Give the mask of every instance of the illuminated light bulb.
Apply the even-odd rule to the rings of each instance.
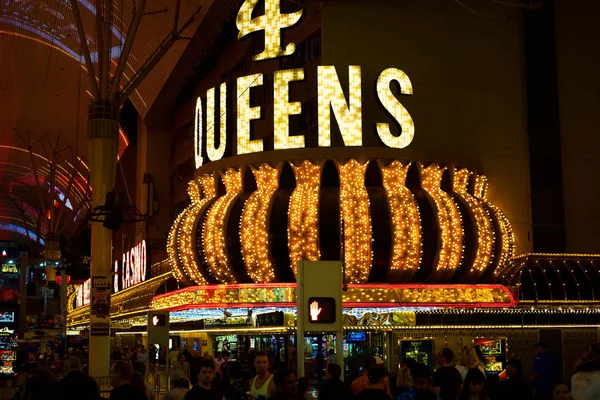
[[[441,167],[435,163],[425,167],[421,164],[419,164],[421,176],[421,186],[433,199],[436,210],[436,214],[440,230],[441,245],[434,264],[434,270],[439,272],[443,278],[451,277],[460,266],[463,253],[463,233],[460,213],[458,207],[450,195],[441,189],[441,180],[445,167]]]
[[[416,273],[421,261],[421,225],[418,206],[411,191],[405,185],[406,177],[410,163],[404,163],[396,160],[385,166],[379,162],[383,178],[383,185],[385,189],[392,219],[392,253],[390,261],[390,270],[402,272],[405,279],[409,279]]]
[[[367,281],[372,265],[372,233],[369,197],[364,182],[365,174],[368,163],[362,164],[352,158],[344,165],[336,164],[338,168],[340,177],[340,197],[341,217],[343,229],[344,253],[344,259],[346,270],[346,277],[349,283],[362,283]]]
[[[479,277],[491,263],[493,255],[493,248],[495,240],[494,233],[489,215],[479,200],[470,195],[467,191],[467,187],[468,181],[472,173],[466,169],[462,169],[454,173],[453,182],[453,191],[459,195],[469,206],[475,218],[476,226],[476,239],[477,241],[476,254],[471,267],[471,272],[474,272],[473,280]]]
[[[209,209],[204,227],[203,242],[204,255],[211,274],[221,283],[232,283],[236,282],[231,266],[226,253],[226,243],[225,230],[226,218],[234,202],[241,193],[242,189],[242,172],[229,167],[226,172],[220,174],[225,184],[226,190],[226,194],[215,201]]]
[[[318,246],[319,236],[318,215],[319,205],[320,180],[323,163],[314,164],[305,159],[299,167],[291,163],[296,179],[296,186],[290,198],[288,213],[288,245],[290,257],[291,267],[297,279],[297,263],[302,260],[316,261],[320,259],[320,251]]]
[[[175,277],[178,281],[182,281],[185,275],[184,269],[179,258],[178,243],[178,234],[181,223],[183,218],[186,213],[186,209],[178,215],[174,222],[168,235],[167,242],[167,247],[169,263],[172,271]]]
[[[278,187],[279,173],[279,168],[274,168],[267,164],[261,164],[258,169],[251,167],[257,184],[257,190],[251,194],[244,206],[241,219],[240,237],[242,252],[246,270],[255,283],[267,283],[275,281],[275,272],[272,264],[269,243],[268,217],[274,194]]]
[[[189,211],[183,218],[180,227],[181,234],[179,238],[178,245],[181,262],[186,273],[196,284],[201,285],[209,283],[200,272],[195,245],[195,241],[197,221],[205,204],[216,197],[216,187],[213,175],[204,175],[196,181],[191,181],[188,190],[192,203],[189,207]]]
[[[494,215],[497,222],[500,233],[501,249],[498,262],[498,266],[494,272],[494,276],[499,276],[500,272],[507,266],[509,261],[513,258],[515,250],[515,237],[510,222],[501,210],[487,200],[487,195],[488,185],[487,178],[483,175],[478,175],[475,180],[475,184],[474,197],[482,201],[487,207],[490,213]]]

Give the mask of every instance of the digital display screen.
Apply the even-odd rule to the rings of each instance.
[[[366,336],[365,332],[348,332],[346,335],[346,340],[349,341],[364,341],[366,340]]]

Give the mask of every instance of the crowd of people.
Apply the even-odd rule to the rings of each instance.
[[[363,375],[348,383],[342,381],[342,369],[332,357],[327,363],[325,379],[318,391],[318,400],[557,400],[600,400],[600,344],[594,345],[575,363],[571,382],[559,380],[558,363],[550,352],[548,344],[540,342],[531,376],[525,376],[521,360],[514,358],[509,359],[506,371],[507,380],[488,379],[481,359],[473,347],[463,346],[457,356],[448,348],[442,348],[436,357],[437,369],[432,373],[429,366],[418,363],[411,358],[403,360],[396,375],[391,377],[384,365],[374,357],[366,357],[363,366]],[[164,400],[306,400],[311,385],[308,378],[296,376],[295,372],[282,365],[276,365],[266,352],[253,352],[250,365],[230,360],[229,353],[218,353],[215,359],[209,353],[191,355],[185,350],[172,349],[168,355],[170,367],[169,375],[170,389],[161,395]],[[79,358],[72,352],[67,354],[61,374],[40,367],[38,363],[27,363],[17,374],[18,389],[13,400],[42,400],[101,399],[101,393],[97,381],[84,372]],[[110,400],[156,400],[156,390],[146,382],[146,350],[142,345],[132,349],[113,349],[110,373]]]
[[[397,375],[391,379],[384,365],[379,365],[374,358],[367,358],[363,366],[364,375],[352,382],[352,392],[356,399],[440,400],[600,400],[600,344],[593,345],[575,365],[571,382],[560,380],[558,362],[551,354],[547,343],[539,342],[531,376],[527,377],[524,373],[521,360],[517,358],[508,359],[506,371],[507,380],[488,379],[481,359],[478,355],[475,348],[466,346],[462,347],[458,359],[450,348],[443,348],[436,356],[437,370],[432,374],[429,367],[410,358],[403,361]],[[345,400],[352,397],[336,397]]]

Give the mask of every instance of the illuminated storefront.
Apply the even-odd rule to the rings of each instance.
[[[245,1],[236,18],[239,40],[253,32],[266,37],[263,45],[242,47],[244,68],[227,64],[224,56],[216,58],[225,64],[198,81],[193,96],[181,108],[194,133],[194,176],[188,185],[190,203],[174,219],[167,241],[169,272],[146,280],[139,267],[141,247],[123,256],[125,271],[116,282],[110,317],[118,325],[117,336],[143,335],[148,310],[170,310],[171,331],[189,351],[230,351],[236,359],[252,348],[270,350],[290,363],[290,348],[304,348],[305,357],[315,359],[332,346],[331,339],[317,332],[302,347],[294,343],[297,262],[301,260],[342,260],[344,265],[344,326],[348,356],[363,343],[376,350],[392,368],[404,357],[411,354],[433,367],[433,354],[443,346],[478,345],[486,350],[490,373],[502,368],[508,354],[516,349],[527,356],[546,328],[563,330],[565,336],[580,328],[591,338],[599,331],[591,321],[597,316],[598,256],[556,255],[515,255],[518,241],[523,254],[527,231],[509,183],[522,181],[521,171],[506,179],[507,160],[491,165],[478,149],[450,147],[449,140],[419,142],[420,125],[432,126],[412,99],[435,95],[418,85],[418,77],[385,53],[380,62],[350,64],[322,59],[321,47],[303,63],[286,66],[295,51],[311,52],[283,33],[301,23],[302,9],[284,14],[277,0],[265,1],[269,16],[250,19],[253,1]],[[69,327],[85,326],[87,310],[83,307],[71,309]],[[320,26],[313,24],[305,42],[320,43]],[[559,321],[550,316],[564,304],[567,317]],[[159,287],[169,281],[178,283],[175,289],[158,293]],[[514,228],[506,215],[515,216]],[[461,133],[449,130],[448,137]]]

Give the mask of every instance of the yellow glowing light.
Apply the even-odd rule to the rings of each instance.
[[[362,103],[361,80],[361,66],[349,66],[349,105],[346,101],[336,70],[334,66],[318,66],[318,145],[321,147],[329,147],[331,144],[331,111],[332,109],[338,123],[341,135],[345,146],[362,146]]]
[[[261,106],[250,107],[250,91],[252,87],[263,85],[263,74],[256,74],[237,78],[237,93],[238,97],[237,102],[237,155],[260,152],[264,150],[263,139],[250,140],[251,128],[250,130],[252,120],[260,119],[261,115]]]
[[[259,0],[246,0],[241,7],[236,18],[236,24],[239,31],[238,38],[239,39],[253,32],[264,31],[265,37],[265,50],[252,58],[256,61],[294,54],[295,46],[292,42],[286,46],[284,51],[281,46],[281,30],[295,25],[301,18],[303,10],[287,14],[282,14],[280,7],[280,0],[264,0],[265,14],[252,19],[252,13]]]
[[[226,194],[215,201],[209,209],[204,227],[203,244],[204,254],[211,273],[220,283],[234,283],[236,280],[231,270],[231,266],[227,256],[225,229],[226,218],[234,201],[240,194],[242,190],[242,172],[229,167],[225,173],[220,173],[226,188]]]
[[[202,145],[202,133],[203,129],[202,122],[202,99],[198,96],[196,103],[194,118],[194,145],[195,165],[197,169],[203,165],[203,158],[201,153]]]
[[[381,73],[377,80],[377,94],[380,101],[383,106],[398,122],[402,131],[397,135],[392,134],[389,123],[376,123],[376,129],[379,137],[386,146],[393,148],[405,148],[411,143],[414,137],[415,130],[412,118],[404,106],[398,100],[391,91],[390,85],[393,81],[397,81],[400,86],[400,93],[406,95],[413,95],[412,84],[408,76],[401,70],[394,68],[388,68]]]
[[[294,136],[289,136],[289,116],[301,114],[301,102],[289,102],[289,83],[292,81],[300,81],[304,79],[304,69],[289,70],[277,71],[274,75],[274,150],[298,148],[303,148],[305,144],[304,136],[300,135]]]
[[[299,166],[291,165],[294,171],[296,182],[296,186],[290,198],[288,214],[288,243],[291,266],[295,276],[297,276],[297,263],[302,260],[316,261],[320,259],[320,253],[318,245],[319,235],[318,217],[319,203],[320,179],[322,167],[323,163],[314,164],[306,160]]]
[[[480,276],[491,263],[493,255],[493,248],[495,239],[491,221],[489,215],[482,205],[480,201],[469,194],[467,190],[467,186],[471,173],[466,169],[462,169],[454,173],[453,187],[453,191],[463,198],[470,208],[475,218],[477,230],[476,231],[477,244],[476,255],[472,265],[471,272],[474,278]]]
[[[362,164],[352,158],[344,165],[337,164],[340,177],[340,200],[344,250],[344,259],[346,270],[346,277],[349,283],[362,283],[367,281],[372,266],[372,233],[369,198],[364,182],[365,174],[368,163]]]
[[[198,257],[195,244],[195,236],[197,229],[198,220],[205,204],[216,197],[216,187],[213,175],[203,175],[195,181],[191,181],[189,185],[189,193],[192,203],[187,214],[184,215],[178,232],[179,255],[181,259],[181,263],[187,275],[195,282],[200,285],[208,283],[200,271],[198,263]]]
[[[225,152],[226,148],[227,120],[226,114],[227,92],[227,83],[222,83],[220,87],[220,108],[219,112],[220,116],[219,137],[219,146],[215,148],[215,114],[216,92],[215,88],[212,88],[207,91],[207,115],[206,144],[206,150],[208,158],[213,162],[222,158]]]
[[[255,283],[267,283],[276,281],[269,248],[268,216],[274,194],[278,186],[279,168],[273,168],[267,164],[262,164],[259,169],[251,168],[257,184],[257,189],[248,199],[244,207],[241,219],[241,232],[240,237],[244,262],[246,270]]]
[[[187,209],[180,213],[177,217],[174,222],[168,235],[167,242],[167,247],[169,263],[171,267],[173,274],[178,281],[184,280],[185,272],[184,274],[184,269],[179,258],[178,243],[177,241],[178,237],[178,233],[182,220],[186,213]]]
[[[500,286],[486,287],[467,286],[458,288],[450,286],[446,288],[442,287],[429,287],[425,285],[415,285],[411,287],[394,287],[387,284],[380,288],[376,287],[363,288],[359,287],[350,287],[343,294],[343,303],[386,303],[395,304],[399,303],[462,304],[502,303],[510,305],[513,301],[508,291]],[[213,304],[217,307],[226,304],[238,304],[295,303],[297,299],[296,287],[283,284],[282,287],[255,287],[251,284],[232,287],[224,285],[201,286],[191,290],[177,292],[163,296],[155,297],[150,304],[150,309],[154,310],[169,309],[183,306],[206,305]]]
[[[390,262],[391,271],[397,271],[404,282],[411,279],[418,270],[421,259],[421,225],[418,207],[413,195],[409,189],[405,186],[407,173],[410,164],[396,160],[385,166],[379,162],[383,178],[383,185],[386,191],[390,212],[392,218],[393,238],[392,254]]]
[[[487,195],[488,185],[487,178],[483,175],[478,175],[475,180],[475,185],[474,196],[483,202],[487,206],[490,213],[494,215],[500,232],[501,248],[497,267],[494,272],[495,277],[499,275],[503,268],[514,255],[515,251],[515,237],[509,220],[501,210],[487,200]]]
[[[439,226],[441,243],[435,262],[435,270],[441,273],[440,277],[449,278],[460,266],[463,253],[463,233],[461,221],[461,216],[458,207],[450,195],[441,189],[441,179],[446,167],[441,167],[434,163],[425,168],[420,164],[421,180],[421,186],[430,195],[434,202]]]

